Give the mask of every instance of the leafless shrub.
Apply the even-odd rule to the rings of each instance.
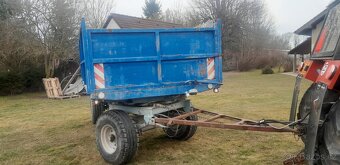
[[[248,71],[255,68],[254,65],[254,61],[257,59],[252,56],[241,56],[238,61],[237,66],[238,70],[242,72],[247,71]]]
[[[283,65],[283,72],[292,72],[293,70],[293,59],[289,57],[286,57]]]

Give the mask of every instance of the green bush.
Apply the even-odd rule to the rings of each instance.
[[[35,68],[31,68],[31,69],[24,72],[23,72],[22,76],[24,80],[25,91],[29,91],[30,92],[42,90],[43,88],[42,77],[43,79],[44,75],[43,69]]]
[[[43,88],[42,81],[43,75],[44,75],[41,69],[35,68],[29,68],[31,69],[21,72],[23,73],[13,72],[6,72],[0,73],[0,95],[8,95],[19,94],[25,92],[31,92],[40,90]]]
[[[23,75],[21,75],[17,73],[11,72],[6,72],[8,73],[4,73],[0,74],[0,95],[8,95],[19,94],[23,92],[25,88],[24,84],[24,80],[22,76]]]
[[[267,66],[262,69],[262,74],[273,74],[274,72],[270,66]]]

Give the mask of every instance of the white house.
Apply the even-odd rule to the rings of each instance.
[[[106,21],[103,26],[103,28],[110,29],[120,29],[142,28],[175,28],[184,27],[183,25],[155,20],[141,18],[130,16],[120,14],[112,13],[108,16],[108,17]]]

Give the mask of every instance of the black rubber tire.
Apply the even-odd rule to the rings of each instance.
[[[96,124],[97,121],[100,115],[105,111],[106,107],[106,103],[104,102],[100,102],[97,104],[94,103],[94,100],[92,100],[91,103],[91,113],[92,123],[95,124]]]
[[[313,83],[306,91],[303,96],[300,102],[298,110],[297,119],[301,119],[303,118],[310,112],[312,104],[312,100],[311,98],[313,91],[315,91],[317,87],[317,83]],[[339,99],[339,95],[337,92],[329,90],[327,90],[324,98],[322,107],[321,116],[321,120],[325,120],[325,117],[326,115],[330,110],[332,106],[333,105],[329,103],[335,102]],[[304,121],[305,124],[303,125],[299,125],[298,128],[302,130],[306,130],[307,125],[308,121],[308,116]],[[304,143],[305,141],[306,135],[302,135],[301,138],[303,141]]]
[[[182,140],[184,141],[189,139],[195,134],[197,130],[197,126],[190,126],[178,125],[174,125],[169,128],[164,128],[163,130],[167,136],[167,137],[171,139]],[[197,121],[198,119],[197,115],[193,115],[186,118],[188,120]],[[171,116],[169,117],[173,117],[175,116]]]
[[[340,165],[340,101],[338,101],[332,108],[330,112],[327,116],[327,119],[323,125],[322,130],[323,128],[323,138],[321,143],[319,147],[320,159],[323,165]]]
[[[135,123],[129,116],[126,112],[118,110],[110,110],[103,113],[99,118],[96,125],[96,141],[97,147],[101,155],[105,161],[111,164],[118,164],[116,165],[124,164],[128,162],[133,158],[137,151],[138,147],[139,140],[139,136],[137,128]],[[101,131],[103,127],[108,124],[115,130],[117,137],[114,138],[117,139],[117,149],[111,154],[105,151],[102,145],[101,138]]]

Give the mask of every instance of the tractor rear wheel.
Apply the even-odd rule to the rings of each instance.
[[[306,132],[309,118],[307,116],[311,110],[313,103],[311,98],[313,93],[317,88],[317,84],[315,83],[313,83],[306,91],[303,96],[299,105],[297,117],[297,119],[301,119],[305,118],[301,125],[298,126],[298,129],[302,130],[302,132],[305,132],[301,137],[304,143],[306,139]],[[334,102],[336,102],[339,98],[339,94],[336,92],[329,90],[327,90],[325,95],[324,97],[321,114],[320,120],[325,120],[325,117],[326,115],[330,110]]]
[[[167,136],[169,138],[179,140],[187,140],[191,138],[196,132],[197,130],[197,126],[193,126],[177,125],[172,125],[166,128],[163,128],[163,130]],[[174,110],[167,112],[167,116],[172,117],[174,117],[180,115],[185,112],[182,110]],[[188,120],[197,121],[198,119],[197,115],[193,115],[186,118]]]
[[[138,131],[135,123],[126,112],[118,110],[110,110],[103,113],[99,118],[96,125],[96,141],[97,147],[101,155],[105,161],[111,164],[124,164],[131,160],[137,151],[139,139],[138,136]]]
[[[323,134],[323,138],[320,144],[319,148],[319,152],[320,158],[319,158],[323,165],[339,165],[340,163],[340,101],[338,101],[332,108],[328,115],[326,120],[322,128]]]

